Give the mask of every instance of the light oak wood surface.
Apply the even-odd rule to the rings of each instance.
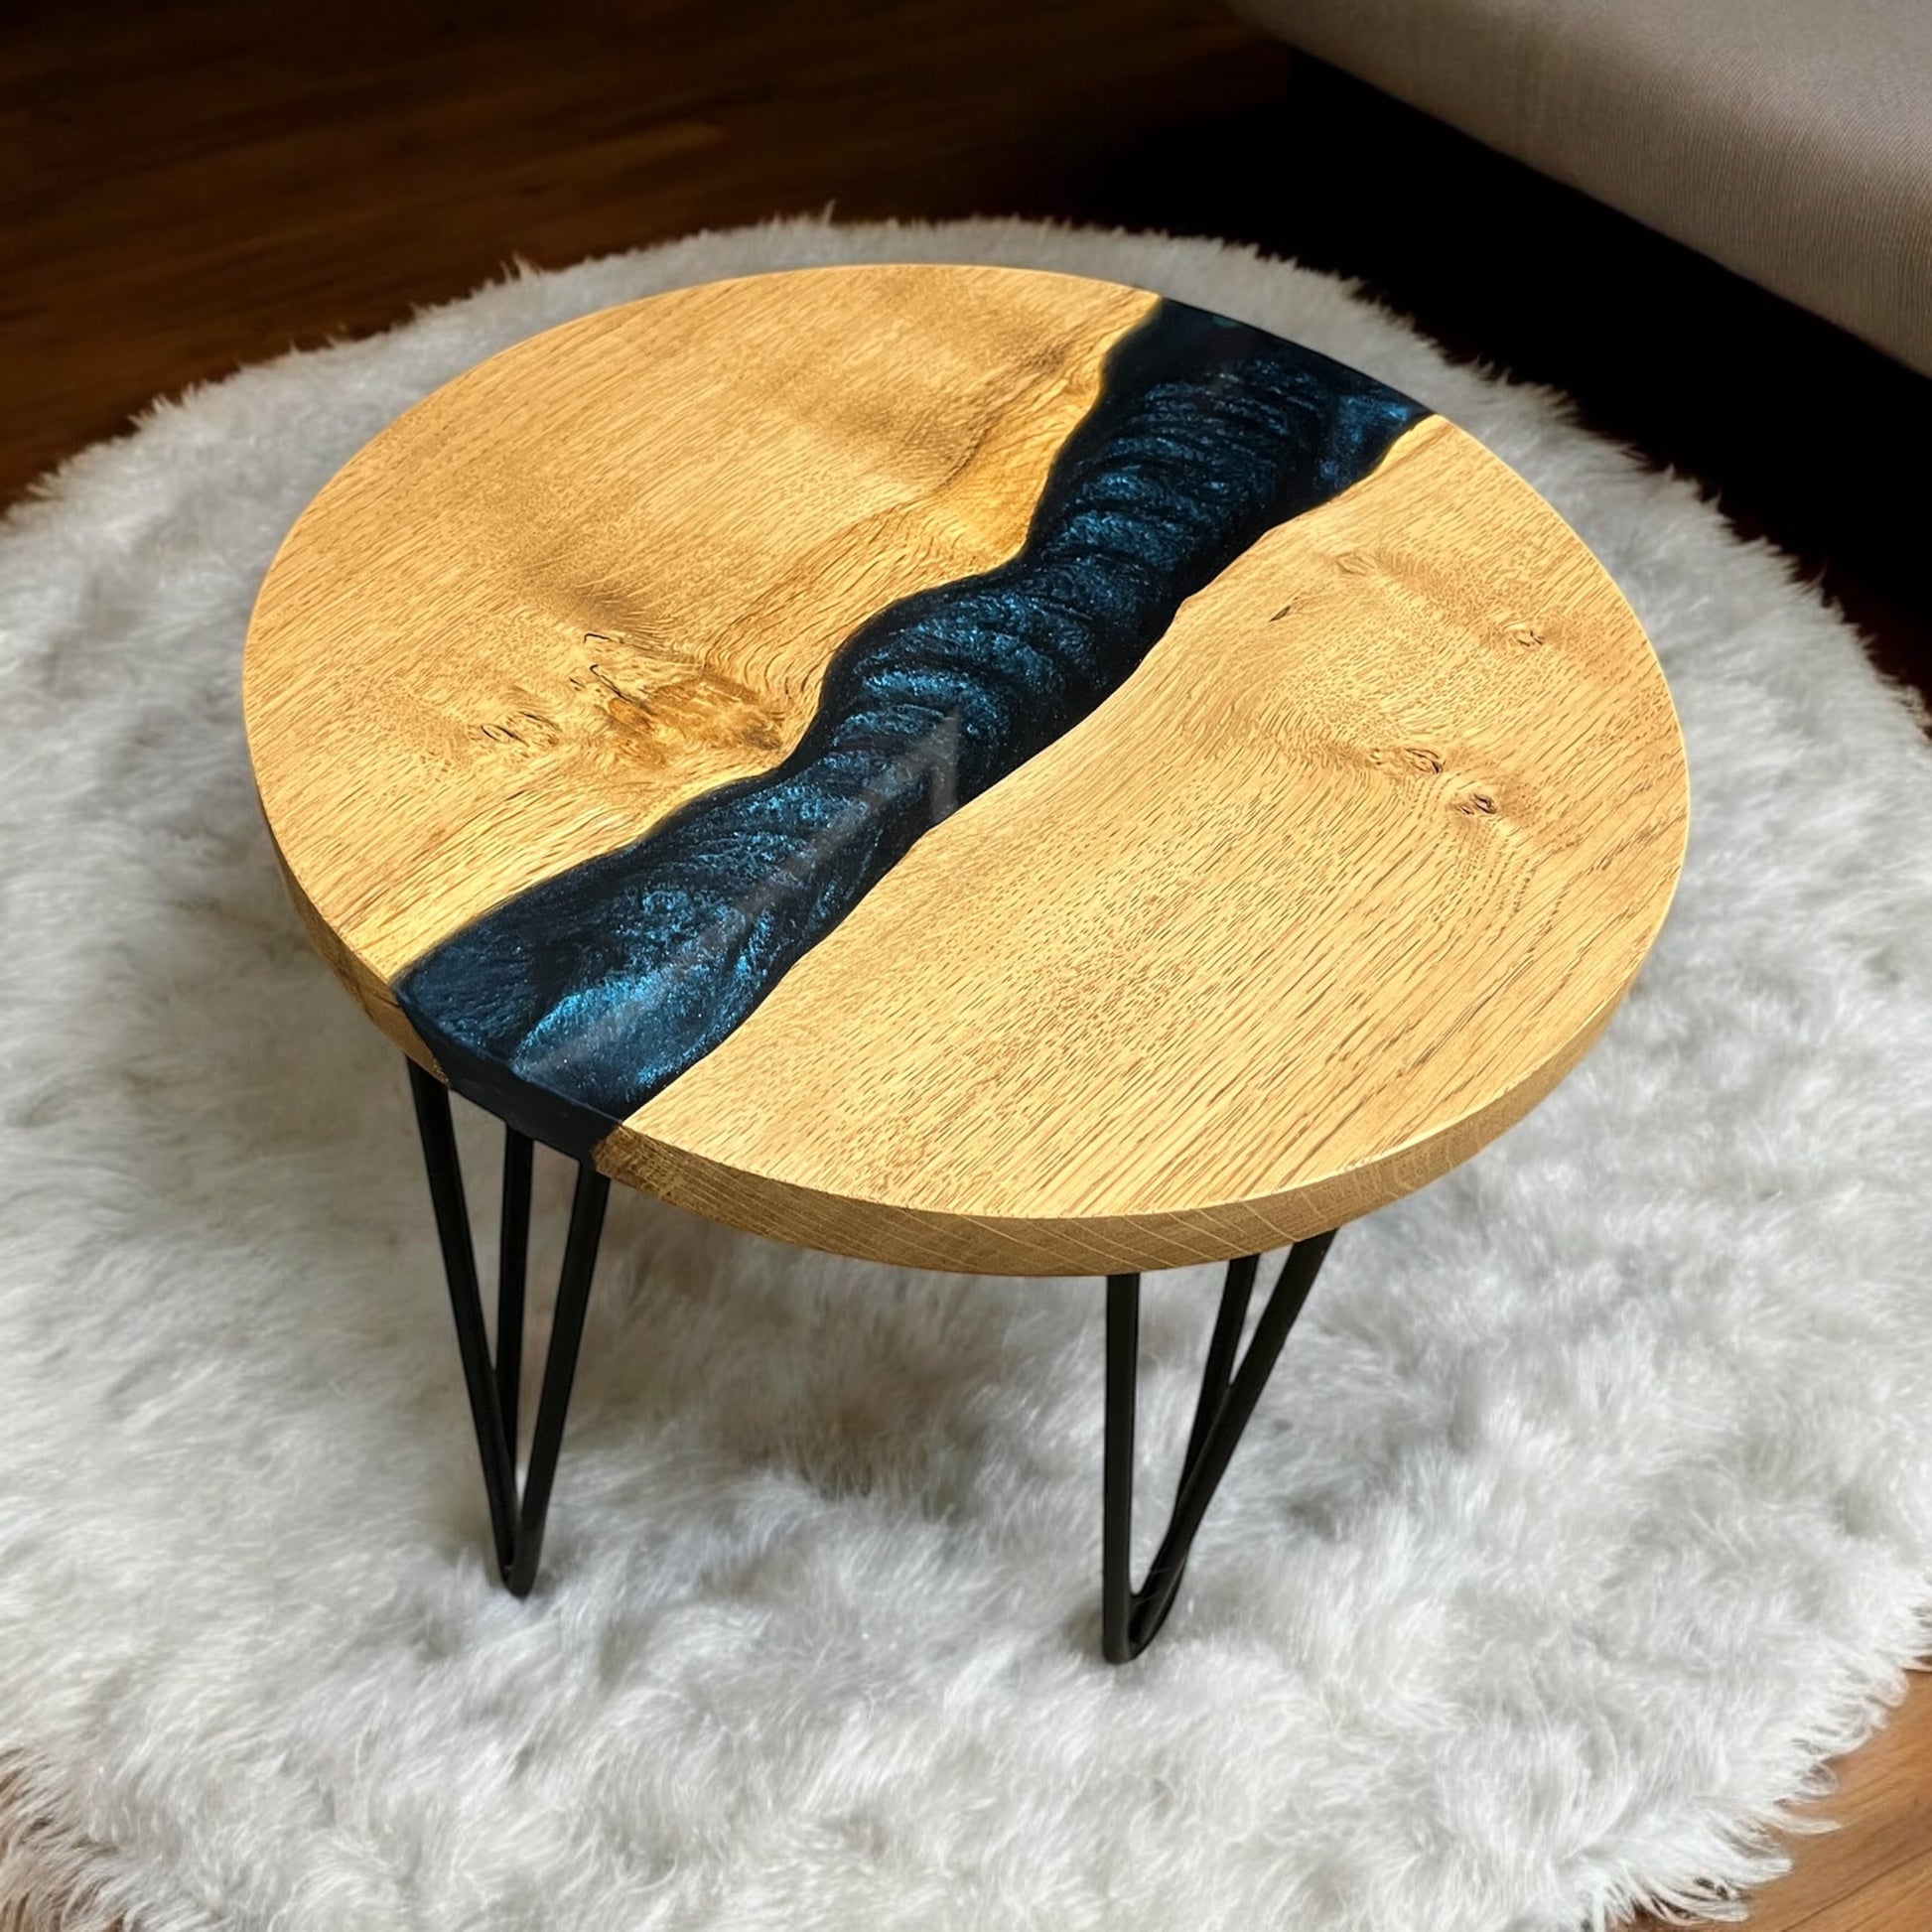
[[[909,269],[806,275],[807,284],[852,285],[851,297],[811,299],[793,278],[705,285],[594,316],[491,358],[405,414],[331,482],[287,538],[257,600],[244,660],[244,707],[261,800],[313,934],[382,1026],[409,1043],[387,987],[437,940],[525,886],[635,838],[687,799],[779,762],[810,720],[825,662],[861,620],[897,598],[996,564],[1017,549],[1053,453],[1095,398],[1104,351],[1155,300],[1111,284],[1048,275],[981,278]]]
[[[1429,418],[1343,495],[1273,530],[1188,604],[1127,684],[1060,740],[927,834],[727,1040],[645,1104],[597,1150],[604,1171],[742,1227],[861,1256],[993,1272],[1092,1274],[1258,1250],[1368,1211],[1443,1172],[1521,1116],[1589,1045],[1630,982],[1664,915],[1681,861],[1688,798],[1681,745],[1663,678],[1631,613],[1582,544],[1528,486],[1453,425]],[[1142,291],[1010,270],[816,270],[687,291],[585,320],[489,361],[405,417],[336,479],[291,535],[265,587],[247,646],[246,717],[265,811],[317,944],[381,1025],[424,1059],[387,989],[424,950],[518,888],[628,841],[687,798],[779,761],[808,720],[826,658],[858,621],[904,592],[984,568],[1018,547],[1055,448],[1094,399],[1105,351],[1148,311]]]

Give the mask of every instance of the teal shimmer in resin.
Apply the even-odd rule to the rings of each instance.
[[[1426,409],[1387,387],[1307,348],[1185,305],[1164,301],[1112,350],[1097,401],[1057,454],[1020,553],[1002,566],[899,601],[859,626],[830,662],[813,722],[781,765],[693,800],[631,844],[541,882],[462,928],[415,964],[395,987],[401,1006],[457,1089],[523,1131],[578,1157],[726,1037],[934,822],[1048,747],[1123,683],[1192,596],[1272,527],[1327,500],[1367,474]]]

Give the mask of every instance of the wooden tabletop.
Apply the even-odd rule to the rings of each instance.
[[[406,1051],[511,1122],[634,1184],[746,1229],[883,1261],[1022,1274],[1099,1274],[1258,1251],[1369,1211],[1463,1160],[1546,1094],[1597,1035],[1655,938],[1680,868],[1688,804],[1682,747],[1663,677],[1632,614],[1581,542],[1531,488],[1463,432],[1376,382],[1278,339],[1113,283],[988,268],[895,266],[804,271],[692,288],[587,318],[492,357],[403,416],[332,480],[291,533],[264,584],[247,640],[245,714],[263,807],[312,937],[363,1008]]]

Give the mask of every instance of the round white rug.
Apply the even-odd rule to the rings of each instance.
[[[244,371],[77,459],[0,530],[0,653],[9,739],[0,1079],[0,1900],[84,1901],[72,1924],[175,1928],[1284,1927],[1338,1932],[1575,1932],[1644,1899],[1706,1905],[1776,1867],[1761,1828],[1881,1715],[1932,1611],[1932,749],[1841,622],[1693,494],[1576,428],[1552,399],[1457,367],[1332,281],[1224,246],[1005,224],[840,230],[804,222],[709,237],[494,287],[381,337]],[[1134,281],[1299,338],[1390,380],[1469,427],[1543,489],[1604,560],[1652,632],[1683,713],[1695,788],[1691,862],[1660,949],[1599,1047],[1542,1110],[1460,1173],[1343,1234],[1203,1532],[1173,1622],[1138,1666],[1097,1661],[1101,1287],[919,1277],[775,1248],[629,1196],[615,1203],[539,1593],[516,1603],[493,1583],[479,1473],[399,1060],[328,978],[282,896],[253,801],[237,717],[239,648],[252,594],[284,529],[333,469],[403,406],[490,350],[589,309],[694,280],[800,263],[890,257],[1032,263]],[[1211,1276],[1151,1282],[1144,1340],[1144,1529],[1163,1515],[1211,1313]]]

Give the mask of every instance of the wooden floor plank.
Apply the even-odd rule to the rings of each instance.
[[[76,445],[111,432],[149,398],[289,346],[386,326],[414,305],[459,296],[517,255],[549,266],[690,230],[836,206],[854,215],[970,213],[1023,202],[1029,182],[1065,173],[1134,130],[1260,99],[1281,88],[1285,51],[1222,11],[1172,0],[1048,0],[1038,3],[800,6],[786,0],[517,9],[428,3],[392,9],[328,0],[266,17],[225,0],[40,7],[0,37],[0,226],[15,244],[0,303],[8,353],[0,365],[0,499]]]
[[[1824,1907],[1806,1919],[1797,1922],[1808,1932],[1902,1932],[1902,1928],[1922,1928],[1932,1923],[1932,1852],[1892,1868],[1851,1894]]]
[[[1921,1932],[1932,1923],[1932,1905],[1925,1888],[1932,1879],[1932,1680],[1923,1674],[1912,1677],[1905,1701],[1876,1738],[1839,1763],[1839,1791],[1809,1808],[1814,1816],[1836,1822],[1837,1830],[1789,1839],[1795,1865],[1788,1876],[1764,1888],[1751,1902],[1750,1932]]]

